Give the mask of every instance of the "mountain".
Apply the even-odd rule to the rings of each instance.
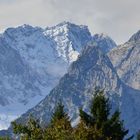
[[[10,121],[16,118],[43,99],[49,92],[58,82],[61,77],[66,73],[67,69],[71,62],[76,60],[82,48],[92,37],[87,27],[85,26],[79,26],[68,22],[64,22],[53,27],[49,27],[44,29],[37,27],[33,27],[29,25],[25,25],[14,28],[8,28],[4,33],[0,35],[0,77],[1,75],[0,84],[0,129],[6,128],[10,125]]]
[[[132,87],[133,88],[140,90],[140,31],[139,31],[133,35],[129,40],[129,41],[121,45],[109,52],[109,56],[115,68],[116,69],[119,76],[124,83]]]
[[[29,25],[24,25],[13,28],[8,28],[5,32],[0,34],[0,77],[1,75],[0,84],[0,129],[7,128],[10,124],[11,121],[18,117],[23,113],[34,106],[42,100],[58,83],[61,77],[66,73],[69,66],[73,61],[77,60],[79,54],[88,42],[93,42],[98,44],[104,49],[104,53],[108,52],[110,49],[116,46],[113,40],[111,40],[108,36],[102,35],[91,35],[89,31],[87,26],[80,25],[76,25],[72,23],[68,22],[63,22],[57,25],[43,29],[39,27],[33,27]]]
[[[123,84],[119,78],[109,58],[105,53],[101,51],[100,47],[94,44],[88,44],[83,50],[79,57],[76,61],[72,63],[68,71],[61,79],[56,87],[51,91],[49,95],[33,108],[28,111],[19,118],[17,122],[21,123],[25,123],[28,118],[30,114],[39,119],[42,125],[48,123],[52,114],[57,103],[61,100],[65,107],[65,109],[68,113],[74,126],[78,119],[79,108],[82,107],[85,111],[89,111],[90,102],[93,96],[94,88],[98,87],[105,90],[106,96],[108,96],[112,104],[112,111],[119,108],[121,112],[121,118],[124,119],[125,124],[126,128],[130,128],[130,134],[137,132],[140,125],[140,113],[139,109],[140,105],[139,101],[140,99],[140,91],[133,89],[130,87]],[[11,129],[9,127],[9,132]]]
[[[61,57],[63,57],[64,60],[70,63],[77,59],[77,57],[79,53],[87,43],[88,42],[93,39],[89,31],[87,26],[83,26],[83,25],[78,26],[69,22],[63,22],[55,26],[46,28],[44,32],[45,35],[50,37],[56,44],[56,48],[58,52],[58,56]]]
[[[107,53],[111,51],[112,49],[117,47],[116,43],[107,35],[102,33],[100,34],[95,34],[93,37],[93,41],[98,44],[98,45],[104,53]]]

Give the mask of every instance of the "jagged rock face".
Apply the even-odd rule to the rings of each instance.
[[[66,73],[67,69],[71,62],[76,60],[82,48],[91,38],[91,36],[86,26],[80,26],[65,22],[53,27],[45,29],[42,29],[38,27],[34,27],[27,25],[20,26],[16,28],[11,28],[7,29],[4,33],[0,35],[0,77],[1,75],[0,84],[0,113],[1,119],[0,124],[0,128],[6,128],[10,125],[10,121],[14,119],[35,105],[46,96],[49,92],[58,82],[61,77]]]
[[[56,44],[56,48],[58,52],[58,56],[61,57],[63,57],[64,60],[69,62],[70,63],[77,59],[77,57],[79,53],[87,43],[88,42],[93,39],[89,31],[87,26],[83,26],[83,25],[78,26],[74,24],[67,22],[63,22],[53,27],[48,27],[44,32],[44,34],[48,36],[52,39],[53,39]]]
[[[126,84],[136,89],[140,90],[140,33],[138,32],[132,36],[129,41],[124,44],[119,46],[111,51],[109,54],[109,56],[115,68],[116,69],[119,76],[122,80]]]
[[[113,49],[113,48],[117,47],[116,43],[108,36],[102,33],[103,34],[95,34],[93,37],[93,42],[97,43],[98,45],[104,53],[106,53],[111,52],[109,51]]]
[[[121,82],[118,77],[115,70],[114,69],[112,64],[107,56],[96,46],[87,46],[79,57],[77,61],[73,62],[68,71],[60,81],[58,85],[51,91],[49,95],[36,106],[20,117],[17,121],[22,122],[24,122],[29,116],[29,114],[31,114],[37,118],[39,118],[42,124],[43,124],[49,121],[55,107],[57,103],[61,100],[65,106],[65,108],[68,112],[70,116],[73,121],[78,117],[78,112],[80,107],[83,107],[84,110],[89,111],[88,109],[90,105],[90,102],[93,96],[93,92],[95,88],[96,87],[100,87],[101,89],[105,89],[106,94],[110,97],[114,106],[114,107],[119,106],[121,98],[122,91],[122,87]]]

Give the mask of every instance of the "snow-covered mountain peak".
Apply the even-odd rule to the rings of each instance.
[[[8,35],[12,34],[10,35],[18,34],[29,35],[38,30],[40,30],[42,29],[38,27],[34,27],[30,25],[25,24],[14,28],[10,28],[6,29],[7,30],[3,33],[6,34],[10,34]]]
[[[76,28],[81,28],[82,30],[82,28],[88,31],[86,32],[89,32],[88,26],[84,25],[77,25],[73,23],[67,21],[63,21],[65,22],[62,22],[52,27],[48,27],[45,29],[50,28],[60,28],[58,27],[63,28],[69,28],[67,29]]]
[[[135,42],[140,41],[140,30],[138,31],[134,34],[132,36],[129,40],[128,42]]]
[[[67,22],[63,22],[55,26],[46,28],[46,30],[44,32],[45,35],[48,36],[54,40],[57,45],[58,55],[59,57],[63,57],[66,62],[67,60],[70,64],[74,59],[74,61],[76,60],[79,53],[87,43],[88,42],[92,39],[91,35],[87,27],[85,26],[80,26]]]
[[[93,42],[96,42],[100,48],[101,48],[103,52],[107,53],[112,49],[116,47],[117,47],[116,43],[107,35],[103,33],[99,34],[95,34],[93,37]]]

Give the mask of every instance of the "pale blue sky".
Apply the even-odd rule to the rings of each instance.
[[[44,27],[54,25],[65,20],[65,21],[69,21],[78,24],[83,24],[88,25],[91,32],[94,33],[99,33],[103,32],[107,34],[113,38],[117,43],[122,43],[128,40],[129,37],[138,30],[140,29],[140,7],[139,9],[140,1],[138,0],[0,0],[0,30],[3,30],[9,27],[15,26],[23,24],[30,24],[34,26],[39,26]]]

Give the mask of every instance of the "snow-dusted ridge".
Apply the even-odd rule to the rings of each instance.
[[[47,37],[48,36],[54,40],[57,45],[58,55],[59,57],[63,57],[65,61],[69,62],[70,63],[77,59],[77,57],[79,53],[86,44],[86,43],[92,39],[92,37],[87,27],[88,26],[82,26],[84,25],[78,26],[69,22],[63,22],[53,27],[49,27],[45,29],[44,33]],[[80,40],[80,42],[78,41],[76,40]]]

